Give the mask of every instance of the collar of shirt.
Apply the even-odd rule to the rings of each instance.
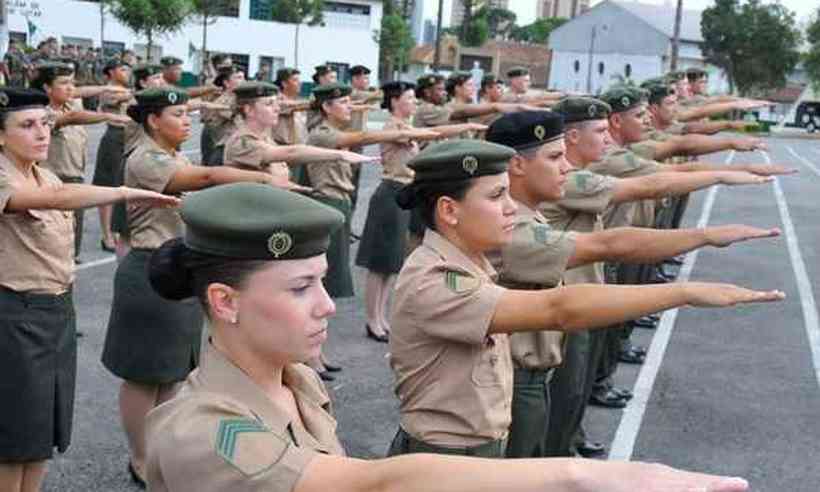
[[[437,253],[441,258],[448,263],[463,268],[480,276],[485,276],[494,281],[498,278],[497,272],[486,257],[482,254],[482,264],[478,265],[448,240],[436,232],[428,228],[425,233],[423,241],[423,245]]]

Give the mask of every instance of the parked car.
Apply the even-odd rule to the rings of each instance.
[[[820,101],[805,101],[800,103],[795,114],[795,125],[806,129],[810,134],[820,129]]]

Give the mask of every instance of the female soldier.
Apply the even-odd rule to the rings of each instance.
[[[410,213],[399,208],[395,199],[400,188],[412,181],[413,173],[405,164],[418,153],[418,144],[414,142],[388,142],[380,145],[383,168],[382,181],[371,198],[363,235],[356,259],[356,265],[367,269],[365,298],[367,322],[365,328],[367,336],[381,342],[388,342],[389,325],[386,313],[389,293],[392,288],[392,281],[400,269],[408,250],[407,239],[410,222]],[[381,88],[384,95],[382,107],[391,113],[391,117],[385,124],[383,129],[389,131],[412,130],[410,121],[416,109],[415,85],[404,82],[391,82]],[[487,129],[481,124],[463,124],[432,127],[435,132],[445,138],[467,132]]]
[[[35,90],[3,89],[0,93],[0,266],[0,359],[4,366],[4,376],[0,382],[0,399],[3,403],[3,416],[0,420],[0,489],[4,492],[33,492],[39,490],[45,471],[45,461],[51,457],[55,446],[62,453],[70,446],[76,365],[75,317],[71,291],[74,273],[73,219],[69,211],[108,204],[125,199],[166,206],[177,205],[177,199],[146,190],[115,188],[63,183],[51,172],[36,164],[47,159],[51,132],[49,117],[45,107],[49,102],[47,95]]]
[[[324,255],[334,229],[343,226],[343,215],[300,195],[252,184],[236,184],[212,188],[186,197],[181,211],[187,227],[184,241],[167,242],[151,259],[151,280],[158,292],[171,300],[196,296],[207,312],[212,337],[199,368],[189,376],[184,392],[152,412],[148,419],[148,477],[151,489],[158,492],[249,490],[272,492],[366,492],[379,490],[441,492],[553,491],[558,492],[629,492],[653,490],[676,492],[699,490],[710,492],[741,492],[749,488],[744,480],[683,472],[659,465],[562,459],[488,461],[454,456],[415,455],[369,461],[345,457],[335,431],[337,425],[330,412],[330,398],[314,374],[300,363],[317,356],[326,337],[328,319],[336,309],[320,281],[328,266]],[[733,298],[737,291],[724,287],[690,286],[698,302],[721,291]],[[503,221],[498,201],[484,210],[484,220]],[[236,222],[237,215],[249,219],[240,226]]]
[[[214,83],[218,87],[222,88],[223,92],[214,102],[229,109],[220,110],[203,110],[201,114],[201,120],[204,126],[202,136],[201,148],[202,152],[202,164],[208,166],[217,166],[222,165],[225,139],[235,131],[236,127],[235,116],[232,109],[235,104],[235,97],[232,91],[244,81],[244,73],[235,66],[221,67]]]
[[[182,223],[176,211],[150,211],[130,205],[127,209],[131,250],[118,267],[114,281],[114,295],[102,359],[104,365],[114,374],[123,379],[120,394],[120,409],[131,452],[129,467],[132,477],[138,483],[142,481],[145,457],[143,426],[144,417],[151,408],[173,396],[177,382],[183,380],[197,364],[202,324],[201,312],[197,304],[168,302],[155,295],[148,285],[145,267],[151,252],[167,240],[181,235]],[[171,194],[197,190],[216,184],[238,181],[252,181],[287,186],[287,180],[279,179],[269,174],[222,167],[216,169],[192,165],[182,153],[176,150],[190,135],[190,120],[187,114],[187,92],[169,87],[145,90],[136,94],[137,104],[128,108],[128,115],[143,127],[146,136],[125,162],[125,185]]]
[[[226,141],[223,161],[226,165],[254,170],[262,170],[286,180],[290,177],[289,166],[300,166],[307,163],[339,158],[352,164],[371,161],[375,159],[344,150],[326,149],[304,145],[296,145],[278,146],[270,136],[279,119],[278,90],[275,85],[263,82],[245,82],[233,90],[236,98],[236,111],[241,121],[236,130]]]
[[[396,377],[396,393],[400,401],[400,427],[389,451],[392,455],[418,452],[502,457],[504,453],[510,423],[513,383],[513,371],[507,333],[549,330],[569,332],[599,327],[681,305],[718,306],[782,299],[780,292],[756,292],[729,285],[692,283],[649,286],[574,285],[559,289],[537,290],[507,289],[493,283],[495,272],[484,255],[509,243],[515,228],[516,207],[508,195],[507,163],[516,152],[508,147],[475,140],[455,140],[431,146],[413,159],[409,166],[416,172],[413,183],[401,191],[399,198],[403,208],[418,207],[427,228],[423,243],[408,258],[397,280],[391,322],[390,363]],[[532,231],[541,238],[545,231]]]
[[[329,250],[328,258],[329,269],[325,284],[332,298],[353,297],[353,283],[351,278],[349,253],[350,245],[351,194],[354,189],[351,164],[338,158],[332,161],[307,164],[306,169],[309,182],[316,192],[316,199],[335,208],[346,216],[345,225],[334,233]],[[321,123],[309,133],[308,144],[331,149],[345,149],[380,143],[435,138],[440,134],[427,130],[411,129],[356,132],[343,131],[349,124],[351,117],[350,101],[349,96],[352,88],[343,84],[329,84],[314,88],[315,106],[322,116]],[[333,376],[324,373],[327,365],[322,359],[311,363],[327,381]],[[339,366],[330,366],[330,370]]]

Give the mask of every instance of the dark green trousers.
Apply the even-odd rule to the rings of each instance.
[[[420,453],[467,456],[487,458],[503,458],[506,446],[506,440],[495,440],[478,446],[461,448],[436,446],[416,439],[406,433],[403,429],[399,428],[388,450],[388,456],[395,456],[407,454]]]
[[[74,242],[75,248],[74,257],[79,257],[81,251],[83,235],[84,215],[84,209],[77,209],[73,212],[75,220],[74,227],[75,240]],[[63,183],[78,184],[84,183],[84,179],[81,177],[74,177],[58,176]]]
[[[550,383],[550,391],[551,401],[546,444],[546,456],[558,457],[563,456],[572,456],[571,448],[574,435],[583,415],[583,409],[587,403],[584,397],[584,383],[586,379],[591,347],[590,332],[578,332],[567,336],[563,365],[556,370]]]
[[[512,419],[506,452],[506,458],[530,458],[546,456],[546,444],[550,413],[550,392],[549,383],[554,371],[553,369],[536,370],[516,369],[514,373],[514,387],[512,407]]]

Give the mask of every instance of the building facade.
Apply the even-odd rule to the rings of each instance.
[[[536,18],[554,18],[558,17],[569,18],[574,18],[590,9],[590,0],[537,0],[536,13]]]
[[[560,90],[598,94],[614,83],[626,79],[639,83],[646,79],[659,76],[669,71],[674,24],[675,9],[657,5],[607,0],[556,29],[550,35],[549,45],[552,49],[552,62],[550,74],[550,87]],[[714,92],[726,92],[728,83],[720,70],[705,63],[701,49],[703,39],[700,32],[701,11],[683,10],[679,51],[678,70],[696,66],[710,72],[710,90]]]
[[[270,64],[274,72],[279,67],[297,65],[308,80],[314,66],[327,63],[336,66],[344,80],[347,68],[357,64],[369,66],[377,74],[379,45],[373,38],[373,32],[381,26],[382,0],[349,0],[325,2],[324,27],[300,25],[297,42],[295,25],[273,22],[270,17],[275,0],[235,0],[228,3],[216,22],[207,26],[207,49],[214,52],[231,53],[238,63],[246,67],[250,75],[254,74],[262,63]],[[105,15],[102,24],[99,1],[77,0],[15,0],[16,9],[9,8],[8,25],[9,36],[34,45],[50,36],[56,37],[60,43],[99,47],[102,37],[105,50],[133,49],[139,56],[146,56],[146,42],[120,23],[110,14]],[[187,71],[198,72],[203,36],[203,25],[193,20],[176,33],[155,39],[154,57],[172,55],[181,58]],[[32,5],[37,7],[37,16],[31,16]]]

